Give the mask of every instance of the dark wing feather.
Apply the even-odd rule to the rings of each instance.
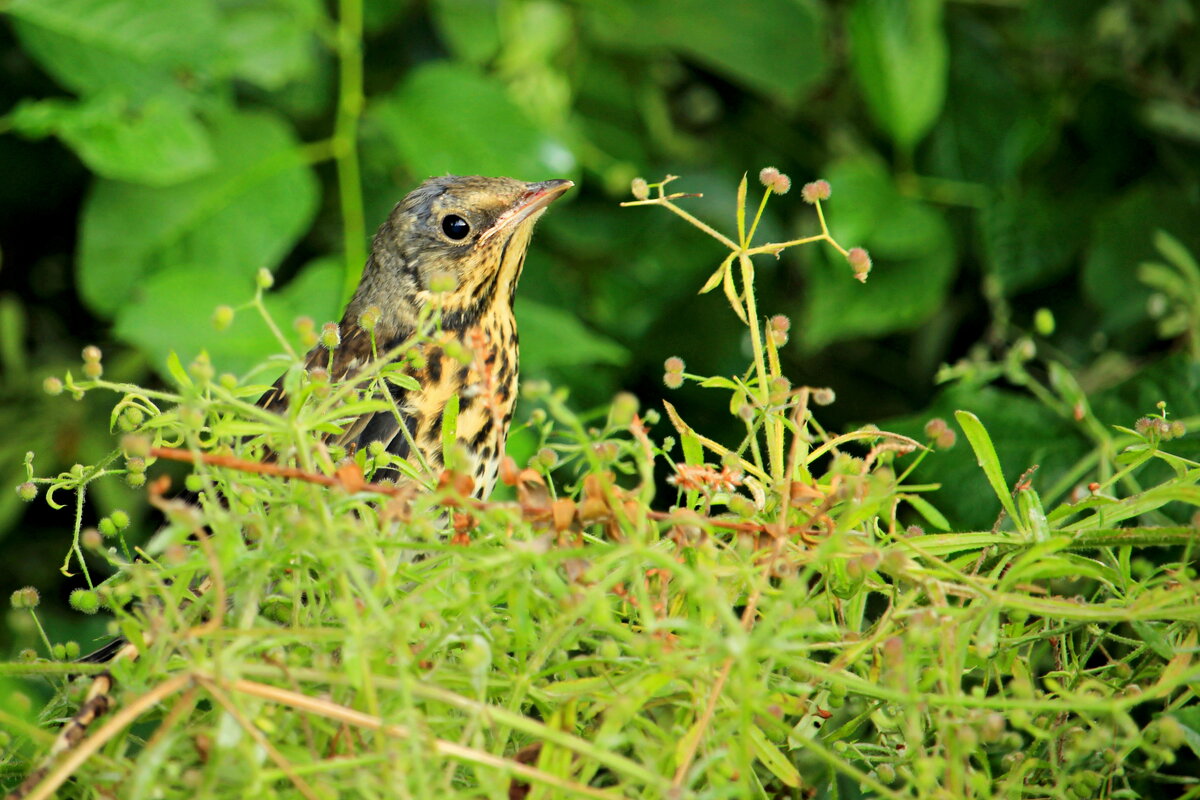
[[[360,449],[375,441],[381,441],[387,450],[398,457],[407,458],[411,453],[410,441],[415,433],[416,420],[408,406],[407,390],[390,384],[391,393],[400,417],[391,409],[362,415],[351,422],[341,434],[330,438],[330,443],[349,448]],[[305,369],[327,368],[333,380],[340,381],[351,378],[372,360],[371,336],[361,327],[355,326],[346,331],[330,362],[330,352],[319,344],[306,355]],[[258,404],[265,409],[281,412],[287,407],[287,399],[282,376],[259,400]],[[409,432],[406,437],[400,429],[401,418]]]

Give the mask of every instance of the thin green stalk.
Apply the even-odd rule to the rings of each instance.
[[[366,231],[357,143],[359,119],[364,105],[362,49],[363,23],[363,0],[339,0],[339,16],[337,37],[339,64],[339,99],[333,139],[333,149],[336,159],[346,264],[342,301],[348,302],[358,285],[366,257]]]

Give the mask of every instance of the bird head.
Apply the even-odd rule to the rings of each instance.
[[[477,176],[444,176],[427,179],[396,206],[376,236],[361,284],[346,314],[352,320],[370,305],[379,305],[385,325],[390,315],[396,327],[410,326],[423,306],[436,302],[441,306],[444,328],[466,328],[496,304],[511,305],[534,225],[547,206],[575,184],[559,179],[536,182]]]

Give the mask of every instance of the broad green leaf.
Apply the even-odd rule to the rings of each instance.
[[[948,49],[942,24],[942,0],[857,0],[849,16],[849,29],[853,68],[870,110],[878,123],[902,149],[911,150],[931,128],[941,111],[945,95],[948,66]]]
[[[303,163],[294,134],[282,120],[264,113],[219,115],[212,123],[212,142],[217,164],[211,172],[191,181],[160,189],[102,180],[95,183],[84,206],[78,262],[78,284],[84,300],[100,316],[112,316],[143,290],[151,277],[187,273],[193,276],[208,274],[210,280],[250,277],[261,267],[273,268],[305,231],[315,211],[318,187],[311,170]],[[244,297],[242,285],[235,298]]]
[[[118,89],[141,99],[175,85],[177,71],[203,72],[217,50],[219,26],[214,4],[202,2],[161,2],[145,0],[12,0],[3,9],[17,19],[16,30],[24,46],[52,76],[66,87],[85,94]]]
[[[528,299],[517,298],[515,308],[520,336],[522,369],[532,373],[542,372],[552,367],[598,364],[621,365],[629,359],[629,353],[623,346],[583,325],[577,317],[563,310]]]
[[[149,277],[133,299],[122,305],[115,319],[115,334],[146,352],[156,370],[174,373],[180,368],[170,368],[175,358],[187,364],[202,350],[208,351],[216,370],[243,373],[283,348],[253,308],[239,310],[231,326],[218,332],[210,321],[217,305],[240,305],[254,294],[253,278],[233,271],[196,266],[165,271]],[[341,261],[331,258],[309,264],[292,282],[266,296],[265,302],[274,320],[299,354],[305,352],[292,325],[294,318],[307,315],[319,323],[336,319],[340,310],[336,306],[341,276]],[[176,379],[187,378],[185,372]]]
[[[1021,290],[1043,285],[1054,280],[1071,268],[1078,253],[1086,240],[1089,207],[1080,207],[1079,201],[1044,192],[1035,186],[1022,191],[1006,190],[988,199],[981,209],[978,218],[986,266],[989,274],[996,278],[1005,295],[1012,296]]]
[[[977,416],[968,411],[959,410],[955,412],[955,416],[975,453],[978,464],[983,471],[994,492],[1004,508],[1015,524],[1021,526],[1022,520],[1017,513],[995,449],[987,430]]]
[[[214,166],[214,156],[208,133],[189,109],[163,96],[152,99],[139,107],[131,107],[115,95],[76,102],[55,99],[23,102],[7,117],[16,131],[32,138],[55,135],[61,138],[95,174],[105,178],[157,186],[165,186],[196,177]]]
[[[827,67],[823,13],[820,6],[810,0],[760,0],[738,3],[714,3],[707,0],[641,0],[635,3],[616,0],[588,3],[585,19],[593,35],[610,46],[647,53],[666,47],[720,72],[752,90],[790,102],[800,101],[805,91],[821,78]]]
[[[1059,128],[1064,118],[1053,110],[1060,97],[1056,94],[1030,91],[1023,60],[1007,58],[1010,52],[1002,38],[982,26],[958,26],[952,33],[953,68],[949,70],[946,103],[922,150],[923,173],[970,182],[979,182],[976,186],[964,185],[964,189],[979,191],[987,187],[1020,185],[1023,190],[1037,187],[1036,181],[1023,180],[1025,167],[1031,160],[1044,155],[1059,143]],[[1061,191],[1055,196],[1072,206],[1093,195]],[[1005,109],[1005,124],[996,124],[996,109]],[[1069,236],[1072,231],[1059,231]]]
[[[1087,299],[1100,308],[1099,324],[1108,331],[1121,330],[1145,319],[1147,303],[1151,290],[1139,281],[1136,268],[1140,262],[1159,260],[1160,256],[1153,246],[1156,230],[1165,231],[1191,252],[1200,252],[1200,228],[1196,224],[1200,209],[1200,203],[1185,192],[1168,185],[1142,184],[1125,193],[1096,215],[1092,227],[1090,243],[1082,274],[1082,283]]]
[[[375,101],[368,110],[368,121],[379,131],[410,172],[417,175],[458,174],[504,175],[530,180],[572,176],[577,167],[573,154],[562,142],[539,129],[506,95],[504,86],[466,66],[447,62],[435,62],[412,71],[394,92]]]
[[[289,83],[310,75],[320,52],[313,31],[319,9],[313,8],[298,12],[293,2],[287,6],[273,5],[234,7],[221,19],[222,71],[247,81],[267,90],[277,90]]]
[[[856,281],[846,260],[826,245],[814,245],[801,250],[809,265],[810,285],[804,299],[805,325],[799,326],[804,346],[811,351],[847,338],[877,335],[916,327],[942,308],[956,269],[953,238],[940,210],[899,194],[881,163],[864,157],[836,163],[827,173],[834,192],[825,210],[833,235],[844,247],[863,246],[870,252],[875,265],[865,285]]]

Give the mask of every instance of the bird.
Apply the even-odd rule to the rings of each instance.
[[[333,380],[351,380],[377,357],[411,340],[423,366],[406,368],[418,387],[414,389],[388,382],[394,405],[350,419],[340,433],[326,441],[352,451],[379,442],[389,454],[412,461],[434,473],[445,465],[442,424],[448,404],[457,396],[456,441],[468,463],[455,466],[472,478],[472,496],[486,500],[496,481],[514,411],[519,377],[518,333],[512,304],[535,224],[549,206],[575,184],[562,178],[530,183],[503,177],[448,175],[428,178],[396,204],[375,235],[360,281],[338,325],[338,344],[332,351],[322,342],[312,347],[303,360],[306,371],[325,369]],[[257,403],[267,409],[283,413],[289,401],[282,375]],[[85,663],[108,663],[129,644],[120,636],[78,660]],[[199,502],[196,493],[186,492],[176,498],[189,503]],[[438,280],[454,285],[448,291],[434,292]],[[473,352],[469,364],[458,359],[462,351]],[[365,315],[375,317],[369,328],[363,324]],[[438,335],[427,335],[431,319]],[[274,460],[278,454],[268,452],[264,460]]]
[[[518,337],[513,301],[535,225],[548,206],[575,184],[566,178],[527,182],[501,177],[447,175],[428,178],[396,204],[376,234],[358,286],[339,323],[336,348],[319,342],[305,355],[305,370],[325,369],[333,380],[351,380],[380,354],[394,352],[411,340],[419,358],[405,352],[406,369],[414,381],[386,383],[394,401],[386,411],[373,411],[351,419],[329,442],[354,451],[378,442],[389,452],[435,471],[446,463],[442,426],[447,407],[457,398],[456,440],[468,463],[457,466],[473,478],[473,496],[485,499],[494,487],[513,415],[519,376]],[[112,676],[106,671],[95,676],[81,710],[65,724],[40,767],[32,771],[11,797],[22,797],[47,774],[51,762],[81,739],[91,722],[111,707]],[[78,661],[95,664],[139,657],[137,648],[121,636]],[[284,411],[289,401],[282,376],[257,402],[269,410]],[[472,354],[465,364],[461,354]]]
[[[447,175],[426,179],[397,204],[376,233],[359,284],[344,313],[332,352],[319,342],[305,357],[305,370],[325,369],[334,381],[349,380],[380,355],[415,339],[414,352],[408,353],[406,370],[419,388],[405,388],[394,381],[387,384],[394,402],[388,410],[370,412],[349,421],[342,432],[327,441],[353,451],[378,442],[390,453],[435,472],[447,464],[442,427],[450,404],[457,402],[455,439],[466,462],[454,466],[472,477],[474,496],[485,499],[494,487],[513,415],[519,376],[518,332],[512,305],[534,227],[549,205],[575,185],[565,178],[528,182],[502,177]],[[281,377],[258,403],[269,410],[283,410],[288,402]]]

